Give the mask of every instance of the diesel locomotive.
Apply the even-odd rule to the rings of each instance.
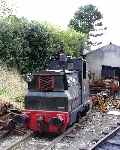
[[[25,107],[24,114],[26,117],[26,127],[34,131],[34,132],[45,133],[55,133],[59,134],[65,131],[65,129],[74,123],[79,120],[79,118],[85,115],[86,115],[86,113],[90,108],[89,94],[87,70],[87,64],[85,59],[81,58],[68,58],[65,62],[54,59],[50,61],[50,62],[47,69],[38,73],[34,73],[31,77],[29,82],[28,83],[28,91],[25,97]]]

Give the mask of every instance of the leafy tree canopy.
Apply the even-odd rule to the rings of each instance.
[[[69,55],[76,57],[79,57],[83,52],[84,47],[85,49],[87,37],[86,34],[80,32],[76,32],[74,29],[70,28],[66,29],[68,30],[63,30],[59,27],[55,27],[50,25],[47,25],[47,27],[49,31],[51,40],[50,43],[51,47],[50,49],[55,52],[59,51],[61,48],[62,47],[63,47],[65,52]]]
[[[79,31],[87,34],[92,30],[94,30],[94,23],[98,20],[102,19],[102,17],[103,17],[101,13],[96,7],[96,6],[90,4],[90,5],[81,6],[75,13],[73,18],[70,21],[69,26],[76,30],[77,31]],[[101,25],[102,25],[102,23],[98,24]]]
[[[54,27],[50,25],[46,24],[42,24],[38,22],[34,21],[30,21],[30,22],[24,18],[18,18],[15,16],[9,16],[7,17],[2,19],[1,17],[0,22],[0,57],[3,63],[4,62],[9,67],[16,68],[19,72],[23,74],[29,72],[38,71],[44,68],[49,61],[50,56],[55,55],[59,49],[60,51],[61,47],[63,47],[66,53],[73,56],[80,56],[85,45],[86,37],[86,35],[82,33],[78,33],[74,30],[73,29],[63,30],[57,27]]]

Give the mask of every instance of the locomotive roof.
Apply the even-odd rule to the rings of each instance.
[[[45,70],[38,72],[32,74],[35,75],[64,75],[64,71],[62,70]],[[67,74],[71,74],[76,72],[77,71],[73,71],[65,70],[66,75]]]

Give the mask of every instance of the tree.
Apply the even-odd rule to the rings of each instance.
[[[2,17],[5,16],[3,17],[8,16],[9,16],[13,14],[13,8],[9,5],[8,0],[0,0],[0,16]]]
[[[8,68],[15,68],[22,74],[30,72],[35,72],[45,68],[47,65],[49,61],[50,56],[56,54],[61,47],[64,49],[67,54],[74,56],[80,56],[81,53],[84,48],[84,46],[86,39],[86,35],[82,33],[76,31],[72,29],[66,30],[62,30],[59,28],[49,27],[46,25],[33,21],[29,21],[24,18],[18,18],[15,16],[10,16],[6,17],[0,18],[0,64],[1,62],[6,64]]]
[[[45,66],[48,60],[49,56],[49,40],[50,36],[49,38],[49,33],[45,27],[39,23],[35,22],[31,22],[33,23],[29,24],[29,29],[28,27],[26,31],[25,32],[25,40],[28,44],[30,50],[31,51],[27,52],[28,60],[27,60],[28,62],[26,68],[30,71],[38,71],[42,69],[44,69]]]
[[[69,28],[66,30],[62,30],[61,28],[52,26],[48,24],[48,26],[47,26],[50,36],[50,46],[49,50],[54,54],[55,53],[61,49],[62,46],[66,53],[66,54],[70,55],[74,57],[78,57],[82,54],[83,50],[84,49],[86,45],[85,43],[87,39],[86,34],[79,32],[77,32],[73,29]]]
[[[15,68],[21,73],[32,72],[43,69],[45,65],[47,57],[48,57],[49,38],[49,34],[47,30],[44,26],[39,23],[33,22],[29,22],[26,20],[22,18],[20,18],[20,19],[15,16],[10,16],[6,18],[0,20],[0,57],[2,61],[2,62],[6,63],[8,67]]]
[[[101,44],[101,42],[94,42],[96,43],[92,42],[95,40],[91,40],[92,37],[96,38],[101,36],[103,35],[103,31],[107,28],[103,27],[102,19],[103,17],[101,13],[96,7],[96,6],[90,4],[90,5],[81,6],[75,13],[73,18],[71,19],[69,25],[67,26],[69,26],[75,30],[79,32],[82,32],[87,34],[88,36],[88,43],[87,41],[88,46],[94,45]],[[98,28],[99,26],[99,30]],[[103,29],[100,29],[101,28]]]
[[[90,5],[81,6],[78,10],[78,11],[75,12],[73,19],[70,20],[69,26],[73,28],[77,31],[84,32],[82,33],[87,33],[87,34],[92,30],[94,30],[94,23],[98,20],[102,19],[102,17],[103,17],[101,13],[96,7],[97,6],[94,6],[90,4]]]

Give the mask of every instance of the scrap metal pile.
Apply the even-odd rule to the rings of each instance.
[[[117,109],[120,109],[120,100],[113,100],[112,102],[112,106]]]
[[[102,112],[106,112],[111,108],[113,108],[120,109],[120,100],[114,99],[113,97],[111,88],[112,80],[108,80],[110,79],[106,80],[95,80],[91,82],[90,83],[90,93],[93,105],[93,107],[97,108]]]
[[[110,97],[106,94],[108,93],[101,93],[103,92],[96,94],[96,95],[91,97],[92,99],[93,107],[97,108],[102,112],[107,112],[108,110],[108,102],[110,99]]]
[[[90,92],[91,95],[94,95],[103,91],[105,91],[109,92],[110,95],[111,87],[112,80],[107,79],[109,80],[107,80],[93,80],[89,82]]]
[[[21,112],[21,111],[13,107],[14,106],[9,103],[5,102],[0,102],[0,135],[1,137],[2,133],[6,133],[14,131],[18,131],[19,133],[19,129],[24,127],[22,126],[23,125],[19,123],[19,119],[21,122],[20,117],[22,113]],[[22,134],[23,129],[21,132]]]

